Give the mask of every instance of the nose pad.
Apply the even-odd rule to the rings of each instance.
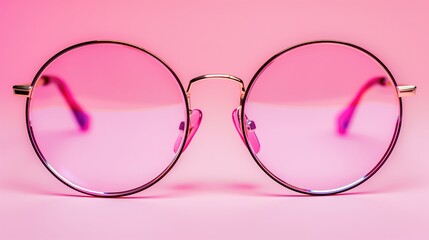
[[[248,141],[252,150],[255,154],[259,152],[260,150],[260,143],[257,136],[255,131],[256,129],[256,125],[254,121],[248,119],[247,115],[244,116],[245,124],[245,129]],[[245,142],[244,135],[243,135],[241,127],[240,118],[240,114],[239,107],[232,112],[232,117],[234,125],[242,140],[244,144]]]
[[[186,141],[184,146],[183,151],[185,151],[199,127],[202,120],[202,115],[203,117],[201,110],[197,109],[195,109],[191,111],[190,116],[189,128],[188,133],[188,137]],[[175,143],[174,148],[174,150],[175,154],[178,150],[183,139],[185,135],[184,133],[185,127],[185,123],[183,120],[179,125],[179,135]]]

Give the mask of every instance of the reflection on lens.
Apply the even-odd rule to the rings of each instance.
[[[81,191],[97,195],[118,195],[149,186],[171,167],[180,152],[174,152],[175,144],[183,145],[183,141],[176,143],[183,130],[178,127],[187,121],[187,110],[184,93],[180,84],[172,71],[158,59],[143,50],[129,45],[109,42],[100,42],[89,44],[83,44],[68,50],[59,55],[43,70],[33,83],[34,87],[29,106],[29,124],[34,144],[47,167],[64,182]]]
[[[255,158],[261,166],[266,171],[275,179],[284,185],[302,192],[317,194],[327,194],[346,190],[362,182],[379,168],[390,153],[396,138],[400,122],[400,103],[396,90],[396,85],[387,69],[373,57],[364,51],[350,45],[331,42],[315,42],[289,49],[271,60],[260,70],[251,83],[246,99],[244,109],[245,116],[253,121],[256,127],[251,134],[246,133],[247,139],[256,133],[261,147],[256,151],[249,144]]]

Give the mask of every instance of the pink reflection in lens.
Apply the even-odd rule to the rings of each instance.
[[[68,86],[63,80],[55,76],[45,75],[40,76],[40,80],[43,81],[43,85],[45,85],[54,84],[58,89],[60,93],[64,99],[67,103],[76,120],[79,127],[82,131],[84,131],[88,130],[90,123],[90,118],[89,116],[76,100],[73,95]]]
[[[320,42],[300,46],[289,50],[272,59],[259,73],[251,84],[245,103],[244,112],[257,126],[255,132],[260,142],[259,153],[253,150],[253,154],[262,167],[274,178],[285,185],[299,191],[317,194],[327,194],[342,191],[359,184],[379,168],[390,152],[395,141],[400,120],[400,105],[395,83],[385,68],[376,60],[368,54],[349,45],[329,42]],[[246,133],[246,137],[250,144],[252,136]],[[384,84],[374,84],[382,78]]]
[[[385,86],[386,82],[386,78],[384,77],[375,77],[366,82],[358,92],[349,105],[342,111],[338,117],[338,132],[341,134],[346,134],[349,125],[353,117],[353,115],[355,111],[358,106],[360,101],[365,93],[369,91],[371,87],[377,86],[375,85]]]
[[[37,146],[48,168],[62,180],[76,189],[95,195],[124,194],[135,189],[149,186],[166,172],[174,163],[179,153],[172,150],[176,143],[181,149],[183,142],[177,143],[177,127],[182,121],[186,127],[187,111],[184,93],[174,74],[160,61],[145,51],[128,45],[106,42],[102,43],[83,45],[66,52],[59,56],[41,72],[38,80],[33,83],[35,87],[32,94],[29,109],[29,123],[33,136],[33,141]],[[79,124],[85,123],[84,119],[79,120],[80,114],[76,115],[76,104],[86,113],[90,122],[84,132],[76,126],[76,118]],[[57,84],[43,84],[45,78],[52,79],[61,79],[66,85],[66,89],[71,96],[66,95]]]

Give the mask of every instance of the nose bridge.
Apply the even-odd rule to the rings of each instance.
[[[241,79],[235,76],[227,74],[205,74],[207,75],[202,75],[194,78],[190,80],[189,84],[186,91],[186,95],[188,100],[189,108],[192,109],[191,106],[191,102],[190,98],[192,87],[192,86],[198,82],[206,80],[215,79],[221,79],[225,80],[232,81],[239,84],[240,86],[240,105],[241,105],[245,94],[245,90],[244,83]]]
[[[185,146],[187,146],[194,135],[201,121],[202,113],[199,109],[192,109],[190,97],[191,93],[192,86],[196,83],[200,81],[212,79],[221,79],[225,80],[232,81],[239,84],[240,88],[240,104],[237,108],[233,110],[232,115],[232,119],[237,132],[241,138],[246,145],[245,137],[247,137],[249,143],[251,148],[255,153],[259,152],[260,148],[260,144],[255,132],[256,126],[254,122],[245,115],[242,115],[242,109],[244,101],[245,90],[244,83],[241,79],[232,75],[226,74],[206,74],[194,78],[190,81],[186,91],[186,94],[190,111],[191,117],[195,112],[199,113],[198,123],[191,121],[191,130],[189,134],[188,140]],[[243,125],[243,121],[245,121],[245,125]],[[242,131],[244,128],[244,132]]]

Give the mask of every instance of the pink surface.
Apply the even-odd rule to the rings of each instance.
[[[429,41],[427,1],[302,1],[182,1],[178,2],[110,1],[75,1],[69,3],[16,1],[0,3],[1,40],[0,49],[0,109],[2,113],[0,129],[0,239],[75,239],[79,238],[180,239],[294,238],[377,239],[426,239],[429,234],[426,224],[429,219],[429,151],[427,147],[429,114],[427,110],[429,80]],[[206,81],[192,89],[192,106],[203,111],[204,117],[197,134],[172,171],[163,180],[146,191],[123,199],[101,199],[83,196],[69,189],[53,177],[42,165],[35,154],[28,139],[25,127],[25,98],[12,95],[12,84],[29,83],[45,61],[60,50],[75,43],[96,39],[111,39],[129,42],[143,47],[159,56],[171,66],[185,86],[192,77],[210,73],[228,73],[242,78],[247,85],[256,71],[269,57],[286,48],[304,41],[330,39],[350,42],[368,49],[383,61],[392,72],[398,83],[418,85],[418,96],[403,99],[404,115],[402,128],[396,148],[381,170],[365,184],[345,194],[327,197],[308,197],[287,190],[275,183],[259,169],[244,146],[231,121],[231,112],[238,107],[238,90],[237,85],[222,81]]]

